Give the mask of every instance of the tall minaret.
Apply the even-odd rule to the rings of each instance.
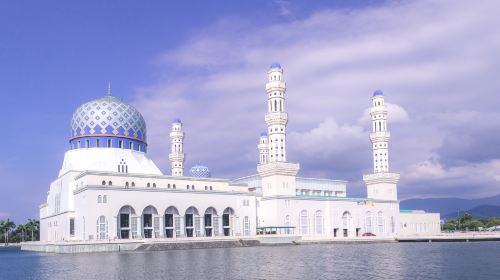
[[[300,168],[299,164],[288,162],[286,155],[286,126],[289,119],[284,107],[286,86],[283,80],[283,70],[279,63],[273,63],[268,71],[268,80],[266,84],[267,100],[267,104],[268,110],[265,116],[265,119],[268,129],[267,133],[262,133],[258,147],[260,159],[257,168],[258,173],[261,179],[262,197],[277,196],[296,196],[296,176]],[[274,225],[283,223],[283,220],[274,220],[274,216],[279,217],[281,215],[267,215],[271,212],[263,215],[265,222],[261,225]]]
[[[171,162],[171,166],[172,176],[183,176],[185,156],[183,152],[183,142],[184,134],[182,130],[182,123],[180,119],[176,117],[172,124],[172,129],[170,134],[171,142],[171,152],[169,155],[169,159]]]
[[[259,154],[259,164],[266,164],[268,161],[269,153],[268,136],[267,132],[262,132],[260,137],[260,141],[258,146]]]
[[[268,81],[266,84],[266,88],[268,100],[268,111],[265,118],[268,128],[269,150],[269,162],[286,162],[286,127],[288,120],[287,112],[285,114],[285,97],[286,85],[283,79],[283,70],[279,63],[273,63],[268,72]]]
[[[384,102],[384,96],[382,90],[377,90],[373,93],[372,102],[372,106],[370,112],[371,117],[372,121],[372,131],[370,134],[370,139],[372,143],[373,155],[373,161],[374,173],[389,172],[389,166],[388,143],[390,138],[390,134],[387,128],[387,107]]]
[[[368,174],[363,176],[363,180],[365,181],[367,188],[367,198],[392,201],[397,201],[397,186],[400,176],[399,174],[389,172],[389,166],[388,145],[390,134],[387,128],[387,108],[384,102],[384,96],[382,90],[377,90],[373,93],[372,100],[372,106],[370,112],[372,123],[372,131],[370,134],[370,139],[372,143],[373,157],[373,174]]]

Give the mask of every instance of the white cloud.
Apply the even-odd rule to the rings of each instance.
[[[450,169],[446,164],[448,157],[445,153],[440,155],[444,141],[457,132],[457,118],[481,119],[498,111],[494,103],[499,101],[500,80],[496,77],[500,70],[500,61],[496,59],[500,41],[498,34],[500,2],[486,1],[481,4],[465,1],[411,1],[407,2],[391,2],[386,5],[356,10],[322,11],[302,20],[295,20],[269,26],[260,26],[250,21],[221,20],[193,37],[184,45],[159,56],[157,62],[164,66],[164,78],[156,85],[140,88],[135,102],[147,120],[151,154],[167,171],[170,119],[179,115],[185,122],[188,164],[199,160],[209,165],[216,176],[236,176],[254,173],[258,156],[256,147],[259,131],[264,130],[266,66],[277,59],[284,67],[288,90],[286,109],[289,113],[289,158],[300,161],[306,174],[334,174],[338,179],[358,180],[371,164],[368,135],[369,119],[366,113],[373,90],[380,88],[386,93],[392,137],[391,154],[393,170],[402,171],[407,195],[419,195],[428,189],[412,187],[424,183],[453,192],[448,186],[451,178],[484,186],[482,193],[499,191],[493,187],[494,176],[487,176],[483,181],[475,179],[482,169],[489,173],[491,158],[471,168],[466,161]],[[475,194],[474,189],[460,190],[459,196]],[[477,172],[457,172],[470,168]]]

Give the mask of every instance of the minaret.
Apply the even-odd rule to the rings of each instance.
[[[269,162],[286,162],[286,127],[288,120],[288,116],[285,112],[285,97],[286,85],[283,79],[283,70],[279,63],[273,63],[268,72],[268,81],[266,84],[266,88],[268,100],[268,111],[265,118],[268,128],[269,152]]]
[[[384,96],[382,90],[377,90],[373,93],[372,100],[372,106],[370,112],[372,123],[372,131],[370,134],[370,139],[372,143],[373,157],[373,174],[364,175],[363,178],[367,186],[367,197],[373,199],[397,201],[397,184],[401,175],[394,173],[389,173],[389,164],[388,145],[390,134],[387,128],[387,108],[384,102]]]
[[[169,155],[169,159],[171,162],[171,166],[172,176],[183,176],[185,156],[183,152],[183,142],[184,134],[182,130],[182,123],[180,119],[176,117],[172,124],[172,129],[170,134],[171,142],[171,152]]]
[[[373,155],[373,161],[374,173],[389,172],[389,167],[388,144],[390,138],[390,134],[387,128],[387,107],[384,102],[384,96],[382,90],[376,90],[373,95],[372,100],[372,106],[370,112],[371,117],[372,121],[372,131],[370,134],[370,139],[372,143]]]
[[[268,136],[267,132],[262,132],[260,137],[260,141],[258,146],[259,154],[259,164],[266,164],[268,161],[269,153]]]
[[[296,196],[296,176],[300,168],[299,164],[295,163],[287,162],[286,151],[286,126],[289,119],[284,106],[286,86],[283,80],[283,70],[280,64],[273,63],[268,71],[268,80],[266,84],[267,102],[268,111],[265,116],[265,119],[268,129],[267,133],[262,133],[258,147],[260,159],[257,168],[258,173],[261,179],[262,193],[263,197],[270,196]],[[276,225],[282,223],[282,221],[273,221],[271,217],[267,217],[266,222]]]

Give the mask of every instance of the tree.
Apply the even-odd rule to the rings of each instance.
[[[20,223],[17,227],[17,233],[18,231],[21,235],[20,241],[23,242],[25,241],[25,233],[27,229],[27,225],[21,224]]]
[[[28,219],[28,223],[26,224],[27,230],[31,232],[31,241],[34,241],[35,239],[35,233],[38,233],[39,235],[39,221],[35,219]]]
[[[5,244],[6,246],[9,242],[9,234],[12,229],[16,227],[15,223],[13,222],[9,219],[6,220],[2,221],[1,220],[0,228],[3,233],[4,233],[4,238]]]

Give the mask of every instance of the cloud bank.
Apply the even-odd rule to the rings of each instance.
[[[362,174],[371,171],[371,147],[368,136],[370,124],[367,109],[370,105],[371,93],[376,89],[383,89],[389,106],[390,152],[391,170],[403,174],[399,189],[400,197],[448,196],[475,197],[500,193],[500,114],[497,109],[500,102],[500,57],[497,52],[500,46],[499,18],[500,2],[486,0],[480,4],[469,1],[409,1],[405,2],[389,2],[384,5],[353,10],[331,10],[314,13],[306,18],[265,26],[243,19],[223,19],[201,31],[180,47],[155,56],[152,63],[161,74],[157,84],[137,88],[134,104],[141,110],[148,124],[150,154],[164,171],[168,172],[169,133],[171,119],[178,116],[184,121],[186,134],[187,167],[199,162],[209,166],[214,176],[232,178],[255,173],[258,158],[257,145],[259,132],[265,130],[264,116],[266,108],[265,82],[268,65],[278,60],[284,68],[287,85],[286,110],[289,114],[288,159],[301,162],[301,176],[320,176],[350,181],[350,193],[363,194]]]

